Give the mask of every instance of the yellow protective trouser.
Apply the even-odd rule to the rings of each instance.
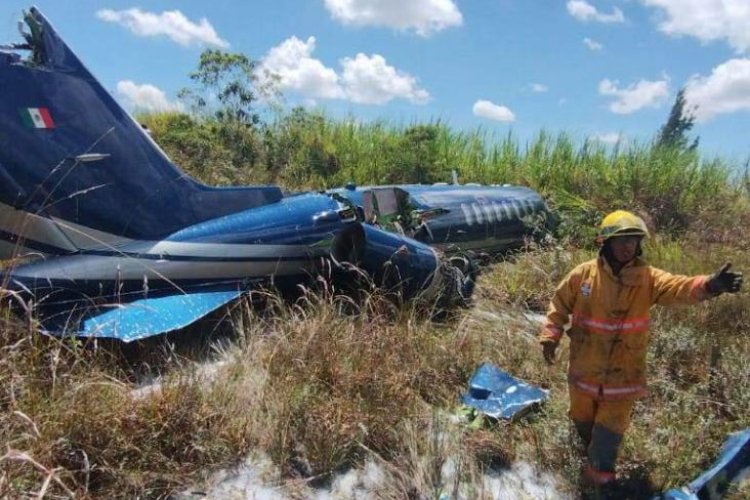
[[[569,415],[584,443],[591,468],[605,476],[614,476],[617,454],[624,433],[630,423],[631,410],[635,402],[635,399],[609,400],[603,400],[569,387],[570,399],[570,406]]]

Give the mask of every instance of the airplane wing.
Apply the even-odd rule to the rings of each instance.
[[[137,300],[129,303],[114,306],[103,312],[99,309],[81,321],[79,330],[75,335],[81,337],[118,339],[124,342],[129,342],[183,328],[221,307],[238,298],[245,291],[241,290],[198,292]],[[47,333],[57,333],[48,329]]]

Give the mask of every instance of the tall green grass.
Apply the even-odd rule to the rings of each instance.
[[[733,166],[719,159],[702,159],[698,151],[660,147],[651,142],[619,144],[611,148],[594,141],[575,142],[568,134],[552,135],[543,131],[525,145],[510,134],[498,137],[483,129],[456,131],[443,121],[405,125],[385,121],[361,122],[354,119],[336,120],[323,114],[297,109],[259,127],[224,130],[226,126],[216,122],[173,114],[156,114],[141,117],[170,155],[190,173],[211,184],[278,183],[289,189],[320,189],[340,186],[351,181],[361,185],[372,184],[450,182],[452,171],[457,171],[461,182],[525,185],[537,190],[563,215],[563,229],[579,243],[593,236],[577,228],[591,227],[606,213],[617,208],[626,208],[642,214],[654,229],[671,234],[680,234],[705,220],[704,214],[716,215],[732,213],[738,216],[748,211],[747,193]],[[732,224],[727,218],[716,217],[717,221]]]

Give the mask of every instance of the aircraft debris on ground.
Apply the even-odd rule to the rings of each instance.
[[[489,363],[484,363],[475,371],[469,382],[469,391],[462,396],[461,400],[464,405],[477,411],[481,414],[491,418],[511,420],[520,416],[542,403],[548,398],[548,391],[529,384],[514,377],[496,366]]]
[[[684,488],[669,490],[659,498],[663,500],[715,500],[723,498],[733,484],[738,484],[747,479],[750,474],[750,427],[742,431],[731,434],[724,443],[718,458],[710,468]]]

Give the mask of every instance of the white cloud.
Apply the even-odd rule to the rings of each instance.
[[[741,111],[750,111],[750,58],[728,60],[714,68],[710,76],[694,76],[687,83],[685,89],[685,97],[686,103],[689,108],[697,107],[695,115],[697,121],[705,122],[719,115]]]
[[[463,22],[462,14],[452,0],[325,0],[325,6],[331,13],[333,18],[345,24],[360,26],[382,26],[404,31],[413,29],[418,35],[425,37],[453,26],[460,26]]]
[[[264,73],[278,76],[280,90],[292,90],[298,92],[307,98],[334,99],[345,99],[356,103],[381,105],[398,98],[407,100],[417,104],[428,102],[430,94],[419,86],[416,78],[388,64],[383,56],[376,54],[370,56],[360,53],[353,58],[345,58],[340,61],[341,67],[340,74],[312,56],[315,46],[315,37],[309,37],[305,43],[295,37],[291,37],[276,47],[272,48],[262,61],[261,79],[266,77]]]
[[[368,104],[383,104],[395,98],[402,98],[418,104],[426,103],[430,97],[427,91],[418,87],[416,78],[406,73],[401,72],[388,65],[382,56],[375,54],[370,57],[360,53],[354,59],[346,58],[341,61],[343,67],[342,82],[348,98],[354,102]]]
[[[603,49],[603,45],[600,43],[594,40],[587,37],[583,39],[583,42],[590,50],[595,51],[600,51]]]
[[[195,23],[189,20],[179,10],[166,11],[159,14],[142,11],[137,8],[118,11],[108,9],[99,10],[96,15],[100,20],[120,24],[141,37],[166,36],[184,47],[193,44],[202,44],[215,46],[221,48],[229,48],[229,43],[219,37],[213,27],[206,18],[201,18],[199,22]]]
[[[604,23],[621,23],[625,21],[624,13],[618,8],[614,6],[611,14],[600,13],[595,7],[584,0],[569,0],[566,5],[569,14],[578,20],[585,22],[592,21]]]
[[[183,105],[178,101],[170,102],[163,91],[151,84],[137,84],[129,80],[124,80],[117,83],[117,92],[123,99],[125,106],[138,111],[169,111],[173,110],[180,111],[183,109]]]
[[[610,111],[619,114],[629,114],[646,107],[659,107],[669,96],[669,83],[668,79],[655,81],[641,80],[627,88],[622,89],[618,88],[618,82],[605,79],[599,83],[598,91],[600,95],[612,97],[616,99],[608,105]]]
[[[675,36],[686,35],[696,37],[705,42],[724,39],[739,53],[750,51],[750,3],[746,0],[640,0],[644,5],[658,8],[663,10],[663,18],[659,24],[659,29],[667,34]]]
[[[279,85],[282,90],[287,89],[296,91],[310,98],[321,98],[325,99],[344,98],[344,93],[339,83],[339,77],[333,69],[325,67],[321,61],[312,57],[316,41],[315,37],[309,37],[305,43],[293,36],[270,50],[262,61],[262,69],[279,77]]]
[[[610,145],[614,145],[624,141],[624,135],[618,132],[610,132],[608,133],[603,133],[595,134],[589,137],[589,139],[595,141]]]
[[[532,83],[530,86],[531,90],[536,93],[544,93],[548,91],[549,87],[546,85],[538,83]]]
[[[502,122],[511,122],[515,121],[515,115],[510,109],[505,106],[495,104],[487,100],[477,100],[473,106],[473,114],[476,116]]]

